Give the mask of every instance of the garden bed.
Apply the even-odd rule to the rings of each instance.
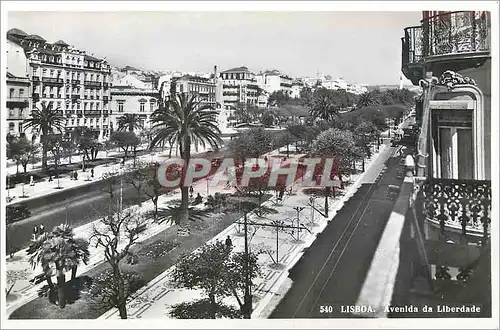
[[[235,212],[210,216],[205,222],[195,225],[191,230],[191,235],[186,237],[177,236],[177,227],[173,226],[134,246],[131,250],[139,256],[137,263],[133,264],[122,263],[122,272],[135,272],[143,278],[146,284],[173,265],[182,254],[190,253],[207,242],[211,238],[215,236],[242,216]],[[92,302],[93,300],[85,289],[75,295],[79,299],[71,299],[63,310],[51,303],[47,297],[40,297],[20,307],[10,315],[10,319],[95,319],[106,312],[108,308],[97,308]],[[78,277],[75,281],[82,282],[81,278],[90,279],[98,276],[110,268],[105,262]],[[161,247],[166,247],[171,250],[164,254],[158,251]],[[74,286],[69,282],[69,287]]]

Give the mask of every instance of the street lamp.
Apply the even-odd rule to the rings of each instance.
[[[297,206],[293,208],[297,213],[297,239],[299,239],[300,233],[299,229],[298,229],[300,225],[300,212],[302,212],[305,208],[306,207],[301,207]]]

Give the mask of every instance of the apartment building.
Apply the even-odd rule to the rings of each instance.
[[[183,76],[178,78],[172,78],[170,85],[170,96],[180,93],[188,93],[188,95],[197,95],[197,99],[203,104],[207,104],[211,106],[215,109],[218,108],[217,104],[216,95],[217,89],[216,85],[212,79],[188,75]]]
[[[226,109],[233,109],[242,104],[257,106],[259,105],[259,101],[260,89],[255,78],[255,74],[249,71],[247,67],[243,66],[241,67],[233,68],[220,73],[220,78],[222,78],[223,84],[223,107]]]
[[[281,91],[289,95],[292,95],[293,78],[289,77],[288,75],[284,74],[277,70],[267,70],[256,75],[256,79],[258,86],[270,94],[274,92]]]
[[[31,100],[30,109],[40,108],[42,104],[52,105],[53,111],[60,111],[66,119],[65,128],[65,134],[78,126],[85,126],[94,131],[95,137],[101,140],[109,138],[110,92],[110,68],[105,59],[97,58],[68,44],[62,40],[50,43],[39,35],[30,35],[18,29],[12,29],[7,32],[7,39],[9,44],[8,51],[15,48],[16,55],[8,56],[8,66],[19,61],[22,56],[19,47],[23,50],[26,61],[26,74],[30,83],[29,95]],[[30,132],[35,138],[39,138],[39,132]]]

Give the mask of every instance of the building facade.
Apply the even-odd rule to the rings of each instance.
[[[255,78],[255,74],[249,71],[245,66],[241,67],[235,68],[221,72],[220,77],[223,83],[223,107],[226,109],[234,109],[240,105],[259,106],[259,101],[260,89]]]
[[[170,83],[170,96],[181,93],[188,93],[188,95],[197,95],[197,99],[201,104],[208,105],[214,108],[214,109],[218,108],[216,94],[217,96],[217,87],[213,80],[213,79],[187,75],[177,78],[173,78]]]
[[[110,128],[111,132],[118,130],[118,119],[126,114],[134,114],[139,117],[140,121],[141,130],[150,129],[151,125],[150,119],[151,115],[159,107],[159,92],[148,89],[141,89],[136,87],[125,85],[114,85],[111,89],[111,95],[112,99],[111,106],[111,117]]]
[[[40,108],[42,104],[51,105],[54,111],[61,111],[66,120],[65,127],[65,134],[78,126],[84,126],[94,131],[97,139],[102,140],[109,137],[110,129],[110,87],[111,83],[110,74],[110,67],[104,59],[99,59],[73,47],[61,40],[51,44],[38,35],[28,35],[19,29],[12,29],[7,32],[7,38],[9,42],[22,47],[27,60],[27,72],[30,85],[31,109]],[[31,132],[35,138],[39,138],[38,132]],[[8,57],[9,61],[13,57]]]
[[[6,108],[8,112],[6,117],[7,121],[7,133],[14,136],[25,136],[29,139],[31,139],[31,135],[29,131],[26,135],[23,125],[25,119],[29,118],[30,100],[30,82],[28,77],[19,77],[15,76],[8,71],[7,72],[6,82],[7,84],[7,93]]]
[[[367,274],[365,295],[362,290],[358,304],[406,305],[429,306],[435,311],[438,305],[472,305],[481,307],[479,313],[454,315],[423,313],[423,317],[492,317],[491,235],[496,233],[490,229],[492,207],[490,122],[491,118],[491,13],[478,11],[438,12],[425,11],[420,25],[406,28],[402,40],[402,71],[413,84],[422,87],[423,92],[416,104],[416,111],[419,134],[416,141],[407,144],[415,161],[405,162],[416,168],[402,167],[399,193],[387,225],[392,233],[378,243],[386,255],[393,253],[394,259],[381,257],[371,262],[378,266]],[[388,283],[375,291],[369,283]],[[393,269],[382,278],[381,270]],[[389,300],[384,297],[389,290],[393,293]]]
[[[281,91],[289,95],[293,94],[292,93],[293,79],[287,75],[282,73],[277,70],[267,70],[256,75],[256,80],[259,87],[264,90],[268,93],[271,94],[278,91]]]

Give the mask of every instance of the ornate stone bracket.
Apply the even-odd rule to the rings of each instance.
[[[438,83],[439,85],[443,85],[448,87],[451,88],[457,85],[476,85],[476,82],[472,79],[468,77],[465,77],[460,74],[450,70],[446,70],[441,76]]]

